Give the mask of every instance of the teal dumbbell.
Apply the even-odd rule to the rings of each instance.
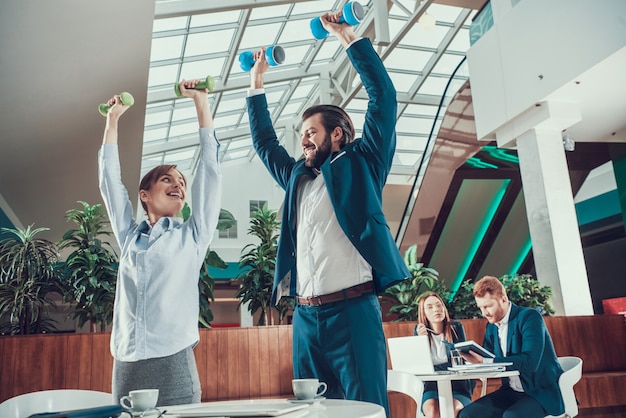
[[[338,23],[346,23],[353,26],[361,22],[365,14],[363,8],[360,3],[354,1],[346,4],[343,9],[343,13]],[[328,36],[328,32],[323,26],[319,17],[311,20],[310,25],[311,31],[315,39],[320,40],[324,39]]]
[[[211,92],[215,90],[215,81],[213,77],[209,75],[210,76],[207,76],[205,80],[201,81],[196,85],[195,89],[199,90],[203,90],[206,89]],[[178,98],[184,98],[183,94],[181,93],[179,83],[176,83],[174,86],[175,93]]]
[[[270,66],[276,66],[283,63],[285,59],[285,54],[284,50],[281,46],[275,45],[266,48],[265,54],[267,61]],[[239,61],[241,69],[246,72],[250,70],[254,65],[255,61],[253,57],[253,52],[247,51],[239,54]]]
[[[120,99],[123,105],[130,106],[134,105],[134,98],[131,93],[126,92],[122,92],[120,95]],[[111,107],[107,104],[103,103],[101,105],[100,103],[98,110],[101,115],[106,117]]]

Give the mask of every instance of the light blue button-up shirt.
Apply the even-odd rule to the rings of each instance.
[[[216,229],[221,205],[222,185],[218,156],[219,143],[212,128],[200,128],[200,153],[199,162],[191,188],[191,216],[185,223],[179,218],[162,217],[153,227],[145,220],[138,224],[133,215],[133,208],[126,189],[122,183],[118,148],[117,144],[104,144],[99,152],[99,172],[100,188],[115,236],[121,249],[110,347],[113,358],[123,361],[134,361],[171,355],[197,343],[199,339],[198,329],[199,299],[198,284],[200,268]]]

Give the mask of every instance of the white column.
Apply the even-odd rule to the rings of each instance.
[[[248,308],[249,302],[246,302],[239,307],[240,315],[240,326],[243,327],[249,327],[253,326],[253,318]]]
[[[545,285],[549,285],[553,291],[552,301],[557,315],[593,315],[593,310],[587,275],[567,164],[560,130],[552,128],[534,128],[518,136],[516,141],[535,266],[538,280]]]

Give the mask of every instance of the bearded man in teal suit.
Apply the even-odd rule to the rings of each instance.
[[[542,418],[547,415],[561,415],[564,411],[564,405],[558,382],[563,371],[557,358],[552,341],[542,317],[535,309],[518,306],[509,301],[504,286],[496,277],[486,276],[475,283],[473,292],[477,305],[488,322],[483,347],[495,354],[494,360],[486,359],[472,352],[462,355],[472,363],[489,362],[513,362],[507,369],[519,370],[519,375],[502,379],[502,385],[498,390],[487,395],[468,405],[458,413],[458,418],[493,418],[497,417],[516,418]]]
[[[352,121],[342,108],[331,105],[318,105],[306,110],[302,116],[301,145],[304,158],[297,161],[279,144],[271,121],[263,85],[264,74],[268,68],[264,49],[254,54],[255,63],[251,70],[251,88],[247,100],[253,143],[257,153],[275,180],[286,191],[272,300],[275,304],[283,296],[296,297],[296,306],[293,319],[293,364],[295,378],[317,378],[327,383],[326,397],[368,401],[382,405],[388,412],[386,340],[382,330],[381,308],[376,296],[388,287],[411,276],[392,236],[382,211],[382,190],[391,167],[396,141],[395,129],[397,106],[395,89],[381,61],[368,39],[358,39],[349,25],[339,23],[340,13],[327,13],[320,17],[323,26],[342,43],[368,94],[369,101],[361,138],[356,139]]]

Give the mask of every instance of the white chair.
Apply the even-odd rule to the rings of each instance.
[[[573,387],[582,377],[582,359],[577,357],[559,357],[558,359],[564,372],[559,379],[559,386],[565,406],[565,413],[558,416],[549,415],[544,418],[571,418],[578,415],[578,407]]]
[[[421,408],[423,391],[423,382],[416,376],[410,373],[396,370],[388,370],[387,386],[387,390],[402,393],[412,398],[417,404],[416,418],[424,418],[424,416],[421,412]]]
[[[87,390],[79,390],[64,389],[60,390],[49,390],[33,392],[20,395],[6,400],[0,404],[0,417],[5,418],[25,418],[32,414],[46,412],[56,412],[68,410],[88,408],[102,406],[113,405],[117,403],[113,399],[113,395],[109,393]]]

